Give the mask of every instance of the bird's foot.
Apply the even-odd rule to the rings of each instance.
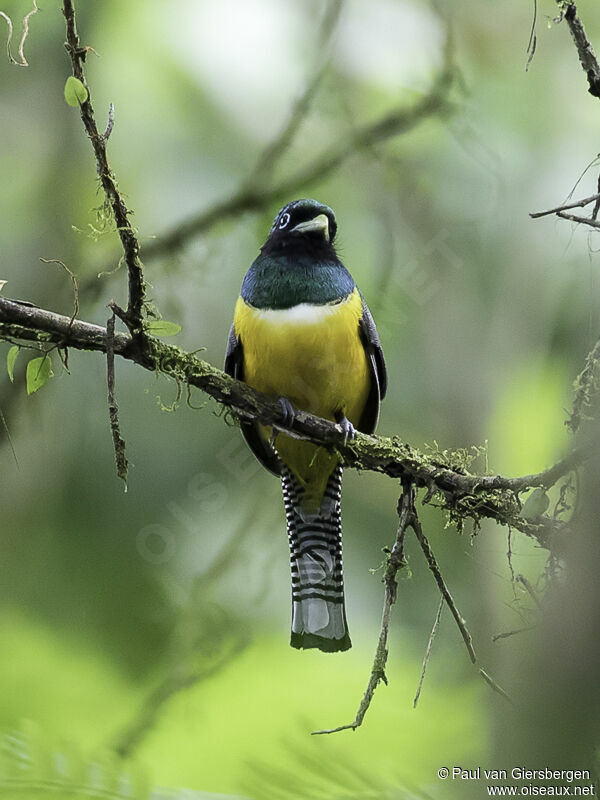
[[[344,437],[344,444],[347,444],[348,439],[353,440],[356,435],[356,431],[354,425],[342,414],[338,414],[340,415],[336,415],[336,421],[340,426],[342,430]]]
[[[280,397],[279,402],[282,408],[283,412],[283,424],[285,427],[289,427],[293,424],[296,414],[295,410],[293,406],[289,400],[285,397]]]

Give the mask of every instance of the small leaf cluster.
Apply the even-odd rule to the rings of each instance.
[[[53,375],[51,357],[47,352],[43,355],[29,360],[26,369],[26,386],[28,395],[35,393],[47,383]],[[7,370],[10,381],[14,383],[14,370],[16,361],[21,348],[14,344],[9,350],[7,356]]]

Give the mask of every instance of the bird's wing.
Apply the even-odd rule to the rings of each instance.
[[[281,463],[274,449],[261,434],[259,426],[257,422],[241,421],[241,430],[246,441],[253,453],[265,468],[277,476],[281,475]],[[224,367],[224,371],[233,378],[244,381],[243,359],[243,346],[241,341],[236,335],[233,324],[229,334]]]
[[[359,324],[361,337],[369,365],[371,376],[371,387],[359,425],[359,430],[366,433],[373,433],[378,421],[380,402],[385,396],[387,388],[387,372],[380,339],[371,313],[363,298],[362,303],[363,314]]]
[[[238,339],[235,332],[234,326],[232,323],[229,333],[224,366],[224,370],[227,374],[236,379],[243,380],[243,350],[241,344]]]

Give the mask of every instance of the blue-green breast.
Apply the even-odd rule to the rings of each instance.
[[[347,297],[353,290],[355,286],[353,278],[340,261],[335,258],[323,260],[314,258],[313,254],[287,254],[283,253],[271,254],[262,252],[249,268],[242,285],[241,296],[248,304],[261,309],[285,309],[303,303],[322,305]]]

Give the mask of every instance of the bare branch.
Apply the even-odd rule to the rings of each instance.
[[[2,407],[0,407],[0,420],[2,423],[2,427],[5,432],[17,469],[21,469],[20,468],[14,444],[10,432]]]
[[[569,214],[563,211],[559,211],[555,213],[558,217],[580,224],[585,224],[597,229],[600,228],[600,221],[592,218],[583,217],[575,215]]]
[[[597,186],[598,196],[595,202],[594,207],[592,211],[592,219],[596,220],[600,211],[600,174],[597,181]]]
[[[116,180],[109,166],[106,149],[106,143],[112,127],[111,120],[112,115],[109,110],[109,122],[105,135],[100,134],[96,124],[89,88],[86,81],[83,66],[89,48],[81,47],[76,25],[74,4],[72,0],[63,0],[63,14],[66,20],[67,38],[66,48],[70,56],[74,76],[82,82],[88,91],[88,98],[80,107],[81,117],[87,134],[91,141],[97,162],[97,169],[104,192],[112,210],[118,234],[120,238],[128,271],[129,291],[128,306],[123,318],[132,333],[138,335],[142,334],[142,314],[145,296],[145,287],[141,261],[139,257],[140,248],[136,235],[129,222],[130,213],[119,191]]]
[[[564,13],[564,17],[569,27],[574,42],[576,47],[581,65],[587,76],[589,87],[589,93],[600,99],[600,67],[591,44],[587,37],[584,27],[578,15],[575,2],[570,1],[566,3],[566,9]],[[561,6],[565,7],[565,0],[557,0]]]
[[[118,412],[118,408],[115,396],[114,342],[115,330],[115,316],[114,312],[107,322],[106,333],[106,339],[108,404],[110,424],[114,447],[117,471],[118,477],[122,479],[124,483],[125,491],[127,491],[127,479],[128,463],[125,452],[125,442],[120,432]]]
[[[533,15],[531,29],[526,52],[528,57],[527,59],[525,71],[528,71],[536,51],[537,45],[536,25],[537,21],[537,0],[534,0],[533,5]]]
[[[344,0],[331,0],[326,10],[318,36],[316,51],[312,60],[318,65],[313,70],[303,90],[299,93],[290,110],[286,121],[281,130],[272,142],[268,144],[259,157],[250,176],[245,183],[248,188],[256,182],[264,184],[270,177],[273,169],[290,144],[301,122],[306,115],[314,97],[322,81],[330,60],[331,41],[344,5]]]
[[[589,87],[589,93],[600,99],[600,66],[577,11],[576,4],[571,0],[556,0],[561,10],[560,19],[565,19],[568,25],[577,50],[581,65],[587,76]],[[594,195],[583,200],[561,205],[546,211],[530,213],[530,217],[538,218],[553,214],[561,218],[580,224],[584,224],[594,228],[600,228],[600,223],[597,219],[600,208],[600,177],[598,183],[598,192]],[[584,217],[567,213],[569,209],[583,207],[593,202],[595,203],[591,217]]]
[[[398,503],[398,511],[399,521],[396,540],[392,549],[388,555],[384,576],[385,592],[380,633],[369,681],[355,718],[352,723],[334,728],[314,731],[313,735],[337,733],[343,730],[354,730],[362,724],[365,715],[369,708],[378,684],[382,681],[387,685],[387,679],[385,673],[388,655],[387,644],[392,605],[397,601],[397,572],[406,564],[404,556],[404,542],[407,529],[413,525],[416,514],[414,506],[414,489],[411,482],[404,480],[403,485],[403,491]]]
[[[531,598],[534,602],[538,609],[541,609],[540,601],[536,592],[529,580],[524,576],[524,575],[520,574],[516,576],[516,581],[522,584]]]
[[[539,218],[574,208],[583,207],[592,203],[600,199],[600,194],[595,194],[582,200],[569,203],[544,211],[538,212],[533,212],[528,215],[532,218]]]
[[[144,248],[145,259],[154,258],[174,251],[181,247],[191,238],[204,232],[217,222],[230,218],[242,212],[263,210],[277,200],[289,199],[290,193],[296,193],[317,180],[322,181],[356,153],[412,129],[425,119],[437,114],[443,116],[453,111],[448,97],[455,73],[447,67],[438,77],[428,94],[410,107],[398,107],[375,121],[352,130],[326,152],[309,162],[296,172],[267,187],[260,189],[245,184],[231,197],[186,220]]]
[[[421,692],[428,664],[432,646],[437,630],[439,624],[444,603],[444,598],[441,596],[436,615],[431,631],[423,660],[422,670],[417,690],[413,702],[413,708],[416,708]]]
[[[478,661],[473,647],[472,638],[466,626],[465,620],[461,616],[455,603],[446,585],[432,550],[419,522],[415,514],[414,524],[412,524],[413,529],[425,556],[430,569],[434,576],[443,598],[451,612],[459,629],[471,661],[474,664]]]
[[[538,626],[534,625],[526,626],[521,628],[515,629],[508,631],[499,633],[492,636],[492,642],[495,642],[505,638],[508,638],[523,632],[534,630]]]
[[[491,677],[483,668],[479,668],[479,673],[486,683],[497,693],[510,703],[513,704],[513,702],[511,698],[501,686],[495,681]]]
[[[8,335],[30,341],[48,341],[82,350],[96,350],[106,353],[106,328],[75,319],[72,323],[70,318],[27,303],[0,298],[0,338],[5,338],[8,328],[14,328],[15,332]],[[132,338],[117,331],[114,338],[116,354],[123,355]]]
[[[388,657],[387,643],[392,605],[397,601],[397,572],[405,565],[404,552],[405,533],[411,527],[422,548],[429,566],[434,575],[441,593],[441,601],[430,637],[425,656],[419,686],[413,703],[416,707],[424,678],[432,643],[439,621],[443,602],[447,604],[458,626],[472,663],[477,665],[477,659],[473,646],[471,636],[444,581],[430,546],[423,532],[414,503],[415,493],[413,482],[405,477],[402,482],[403,491],[398,503],[399,524],[395,544],[389,554],[384,575],[385,591],[381,626],[378,643],[367,687],[361,701],[355,718],[351,723],[333,728],[314,731],[312,735],[332,734],[347,730],[356,730],[362,723],[371,703],[378,684],[382,681],[387,685],[385,670]],[[508,694],[480,667],[478,672],[491,687],[508,699]]]

